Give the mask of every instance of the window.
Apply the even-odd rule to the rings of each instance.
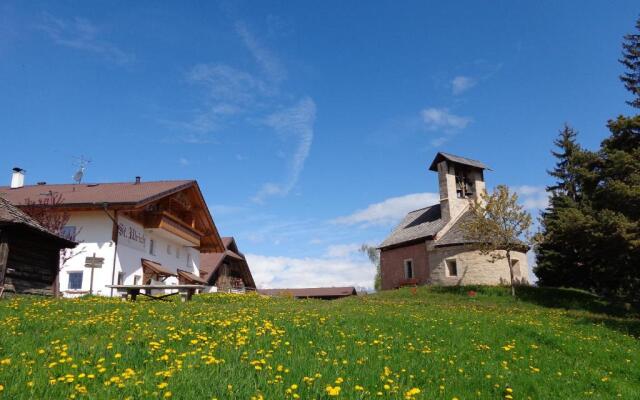
[[[83,289],[82,288],[83,272],[81,271],[79,272],[69,272],[68,275],[69,279],[68,284],[68,289],[75,290]]]
[[[140,275],[134,275],[134,277],[133,284],[135,285],[139,285],[140,283],[140,279],[141,279]]]
[[[445,261],[446,267],[446,275],[450,277],[455,277],[458,275],[457,266],[457,261],[454,259],[450,259]]]
[[[155,255],[155,241],[152,239],[150,239],[149,244],[150,242],[149,253],[149,254],[154,255]]]
[[[405,277],[406,279],[410,279],[414,278],[413,261],[410,259],[404,261]]]
[[[118,272],[117,280],[117,284],[119,285],[123,285],[124,283],[124,273],[122,272]]]
[[[167,244],[167,254],[170,255],[172,254],[172,246],[169,244]]]
[[[76,237],[76,227],[74,226],[64,226],[61,231],[60,234],[63,238],[74,241]]]
[[[180,247],[176,247],[176,258],[178,258],[179,260],[180,256]]]

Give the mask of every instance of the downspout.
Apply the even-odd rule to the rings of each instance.
[[[113,257],[112,270],[111,285],[114,285],[115,281],[116,260],[117,256],[117,251],[119,232],[118,234],[117,211],[118,210],[114,210],[114,216],[112,217],[109,213],[107,208],[108,204],[103,202],[103,209],[109,218],[112,220],[113,224],[112,235],[112,239],[114,242],[114,253]],[[110,288],[110,297],[113,297],[114,288]]]

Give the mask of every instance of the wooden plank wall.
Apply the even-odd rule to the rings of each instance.
[[[8,243],[9,249],[5,281],[5,285],[12,285],[17,293],[25,293],[53,295],[54,283],[58,274],[60,253],[58,248],[49,241],[36,233],[21,229],[10,229],[8,236]]]

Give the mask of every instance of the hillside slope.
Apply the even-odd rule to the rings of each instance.
[[[134,304],[99,298],[68,300],[21,298],[0,301],[0,399],[63,398],[101,398],[257,399],[318,398],[469,399],[637,398],[640,391],[640,340],[632,335],[639,332],[640,321],[581,292],[537,289],[522,290],[520,300],[513,301],[502,288],[479,288],[474,298],[468,295],[468,288],[442,289],[422,289],[387,292],[330,302],[309,300],[273,299],[256,296],[210,295],[198,296],[190,303],[140,301]]]

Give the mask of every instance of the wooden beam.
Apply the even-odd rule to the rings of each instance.
[[[6,229],[0,230],[0,286],[4,285],[9,251],[8,237],[8,233]]]

